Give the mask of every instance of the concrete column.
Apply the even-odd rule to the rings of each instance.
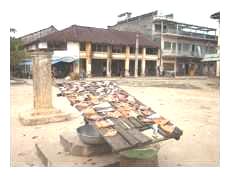
[[[146,59],[145,61],[146,55],[146,48],[143,48],[142,51],[142,57],[141,64],[142,62],[141,67],[141,76],[145,76],[145,69]]]
[[[22,113],[19,113],[19,118],[20,122],[24,125],[37,125],[50,123],[55,122],[59,122],[71,119],[70,114],[68,114],[64,113],[59,110],[54,108],[52,102],[52,87],[51,66],[51,58],[52,54],[50,52],[38,50],[37,51],[33,51],[31,54],[33,66],[32,65],[33,77],[33,93],[34,97],[33,102],[33,110],[29,111],[26,111]]]
[[[136,34],[136,40],[135,55],[135,64],[134,77],[138,77],[138,63],[139,49],[139,34]]]
[[[112,47],[108,45],[107,48],[107,60],[106,73],[107,77],[111,77],[111,69],[112,55]]]
[[[92,55],[92,44],[90,42],[86,42],[86,73],[87,77],[91,77],[91,69]]]
[[[216,77],[220,77],[220,61],[216,61]]]
[[[126,46],[126,50],[125,61],[125,77],[129,77],[130,76],[129,69],[130,54],[130,47],[128,46]]]
[[[80,72],[80,67],[79,63],[80,65],[79,61],[80,59],[76,61],[75,61],[73,65],[73,72],[79,74]]]
[[[33,85],[34,103],[33,101],[34,108],[34,112],[43,112],[43,110],[51,109],[53,108],[52,101],[52,86],[51,67],[51,53],[43,51],[36,51],[38,52],[34,52],[31,54],[33,65],[32,64],[33,78]]]
[[[161,52],[159,48],[158,50],[158,57],[156,61],[156,76],[160,76],[159,69],[161,64],[160,61],[161,54],[159,53]]]

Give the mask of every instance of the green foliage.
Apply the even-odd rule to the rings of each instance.
[[[10,37],[10,64],[11,66],[15,66],[16,64],[20,62],[21,59],[25,59],[25,58],[29,57],[28,53],[25,51],[22,43],[20,39],[17,39],[13,37]]]

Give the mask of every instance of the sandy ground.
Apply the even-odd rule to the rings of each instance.
[[[174,140],[170,140],[160,143],[159,162],[159,166],[219,166],[219,95],[218,80],[202,78],[198,79],[189,79],[183,78],[170,80],[166,79],[163,80],[159,79],[139,78],[141,79],[115,79],[120,86],[148,106],[174,123],[185,132],[179,141]],[[18,113],[32,109],[32,85],[30,80],[27,84],[15,84],[11,85],[11,166],[40,166],[42,165],[35,152],[34,143],[41,139],[47,139],[51,142],[58,141],[60,132],[67,130],[74,130],[80,124],[84,123],[78,112],[71,106],[66,98],[56,97],[57,89],[53,87],[53,103],[55,107],[64,111],[72,114],[73,120],[66,122],[35,126],[22,126],[18,120]]]

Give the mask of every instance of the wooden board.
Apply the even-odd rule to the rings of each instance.
[[[139,131],[138,129],[134,128],[129,128],[123,124],[120,120],[121,119],[112,118],[110,119],[114,122],[114,126],[109,128],[99,128],[96,126],[94,121],[90,121],[90,125],[91,123],[98,131],[103,137],[108,144],[112,147],[113,151],[117,152],[121,151],[135,147],[143,145],[151,141],[151,139],[146,136]],[[117,133],[115,136],[104,136],[105,133],[111,129],[116,129]]]
[[[130,129],[126,128],[128,129],[124,129],[121,125],[121,123],[117,120],[113,120],[113,121],[115,124],[114,128],[118,131],[121,136],[132,146],[135,146],[140,142],[127,131]]]
[[[114,136],[109,137],[105,137],[104,134],[110,129],[108,128],[100,128],[100,129],[96,127],[96,126],[93,122],[92,124],[104,138],[107,143],[112,147],[113,151],[119,151],[131,148],[132,146],[118,133]]]
[[[135,118],[131,117],[127,119],[131,122],[131,123],[135,125],[136,128],[142,128],[144,126],[138,122]]]
[[[134,136],[139,142],[140,144],[145,143],[151,142],[153,140],[151,139],[136,129],[129,129],[128,132]]]

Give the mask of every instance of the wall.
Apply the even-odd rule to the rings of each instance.
[[[201,41],[196,40],[192,40],[180,39],[181,38],[176,39],[168,36],[164,36],[163,39],[162,47],[163,51],[163,55],[171,55],[175,56],[177,54],[177,56],[188,56],[193,57],[191,56],[203,58],[205,54],[208,54],[204,51],[206,51],[206,47],[214,47],[215,49],[216,43],[217,42],[210,42],[199,40]],[[181,47],[182,48],[180,52],[179,49],[176,54],[176,49],[175,51],[171,50],[168,50],[164,49],[164,42],[167,41],[173,43],[180,43],[182,44]],[[183,43],[191,44],[188,51],[183,51]],[[196,52],[192,53],[192,47],[193,43],[195,46],[195,51]],[[178,46],[175,47],[178,48]],[[199,46],[201,47],[196,47]]]
[[[131,21],[130,21],[126,23],[117,24],[113,26],[109,27],[109,28],[118,30],[123,31],[140,32],[147,36],[152,37],[152,16],[147,16],[143,17],[139,17],[138,19]]]
[[[53,33],[57,31],[52,25],[51,27],[50,27],[46,29],[41,30],[37,32],[35,32],[31,34],[24,36],[20,38],[24,44],[27,44],[28,43],[36,40],[49,34]]]
[[[67,42],[67,50],[55,50],[53,53],[53,57],[72,57],[78,59],[80,58],[80,44],[77,42]]]

